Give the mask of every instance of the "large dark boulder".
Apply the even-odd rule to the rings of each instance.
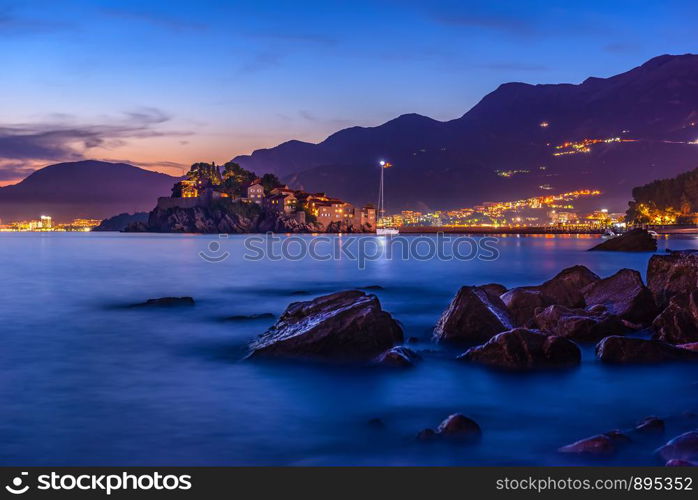
[[[532,326],[533,319],[537,310],[548,305],[547,301],[542,292],[534,287],[519,287],[511,290],[505,293],[501,296],[501,300],[506,306],[515,325],[522,327],[528,327]]]
[[[698,342],[698,290],[695,290],[689,294],[683,294],[675,295],[670,299],[669,304],[656,318],[652,325],[655,331],[653,338],[666,342],[674,344],[688,344]]]
[[[634,229],[620,236],[609,239],[589,249],[591,251],[612,251],[635,252],[652,252],[657,250],[657,242],[646,230],[640,229]]]
[[[581,289],[601,278],[584,266],[578,265],[565,269],[549,280],[540,285],[515,288],[503,294],[501,298],[507,307],[516,326],[529,327],[533,325],[533,320],[537,309],[551,305],[562,305],[568,307],[584,307],[585,304]]]
[[[657,454],[665,461],[674,460],[693,461],[698,459],[698,431],[690,431],[675,437],[657,450]]]
[[[577,365],[581,362],[581,352],[575,343],[562,337],[546,335],[542,333],[521,328],[517,328],[512,330],[498,334],[483,345],[471,348],[457,358],[460,360],[478,363],[497,368],[508,370],[525,370],[566,367]]]
[[[439,341],[470,343],[476,343],[486,341],[498,333],[512,328],[513,324],[504,304],[499,298],[493,296],[481,287],[467,286],[461,288],[448,307],[442,314],[434,330],[434,340]]]
[[[563,305],[569,307],[584,307],[585,301],[581,291],[584,287],[599,280],[599,276],[594,273],[586,267],[581,265],[577,265],[563,270],[554,277],[538,287],[548,304],[552,304]]]
[[[658,313],[652,293],[644,284],[639,272],[629,269],[622,269],[615,274],[607,278],[599,280],[586,286],[581,290],[587,305],[603,305],[612,313],[630,322],[643,325],[649,324]]]
[[[698,361],[698,353],[687,349],[683,349],[661,341],[617,336],[611,336],[602,340],[596,347],[596,355],[602,361],[608,363],[626,364],[633,363],[654,363],[670,361]]]
[[[587,309],[573,309],[557,305],[552,305],[537,313],[534,320],[538,328],[544,332],[578,341],[594,342],[610,335],[623,333],[626,329],[621,319],[617,316],[608,312],[603,306],[597,306]]]
[[[377,297],[360,291],[345,291],[317,298],[311,301],[292,303],[273,326],[250,345],[250,357],[279,357],[348,360],[370,360],[403,340],[402,328],[387,312],[383,311]]]
[[[650,258],[647,271],[647,285],[652,292],[659,307],[665,307],[673,296],[690,293],[698,288],[698,251],[687,250],[672,252],[667,255],[655,255]]]
[[[493,297],[500,298],[503,294],[507,292],[507,288],[503,285],[498,283],[489,283],[484,285],[480,285],[480,289],[481,288],[489,295]]]

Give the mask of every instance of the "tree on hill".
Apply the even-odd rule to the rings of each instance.
[[[664,224],[676,222],[682,216],[698,211],[698,169],[683,173],[674,178],[657,180],[646,185],[634,188],[632,192],[634,200],[629,202],[629,208],[626,213],[628,222]]]
[[[269,194],[268,193],[275,188],[284,186],[279,180],[275,174],[267,173],[262,176],[261,181],[262,186],[264,187],[265,193]]]
[[[222,181],[222,190],[234,196],[246,196],[245,187],[257,178],[256,174],[253,172],[245,169],[235,162],[228,162],[223,166]]]
[[[198,187],[202,187],[217,186],[221,184],[222,180],[221,174],[218,167],[213,163],[208,163],[200,162],[192,165],[186,176],[188,180],[196,182]]]

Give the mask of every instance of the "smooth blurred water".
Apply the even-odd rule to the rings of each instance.
[[[0,462],[4,465],[291,465],[582,464],[595,462],[561,457],[554,451],[560,446],[592,434],[629,426],[648,415],[672,416],[667,437],[632,444],[609,463],[655,464],[651,451],[663,440],[698,423],[680,413],[697,409],[698,367],[685,365],[611,368],[594,361],[593,346],[585,346],[582,367],[560,373],[504,374],[452,361],[456,353],[429,343],[432,326],[461,285],[500,282],[508,287],[539,283],[571,264],[585,264],[600,275],[609,275],[624,266],[644,271],[650,254],[585,252],[597,239],[590,237],[503,237],[498,244],[502,256],[494,262],[387,260],[372,262],[361,272],[353,261],[242,261],[243,236],[220,241],[232,257],[219,265],[202,261],[197,252],[206,250],[212,237],[183,235],[0,233],[2,296],[0,303],[0,398]],[[406,337],[418,337],[424,359],[415,369],[398,371],[361,367],[334,367],[301,363],[241,361],[248,343],[275,320],[223,321],[226,316],[271,312],[278,316],[289,303],[328,292],[372,285],[384,287],[376,292],[385,308],[404,324]],[[434,427],[451,412],[463,412],[479,422],[485,435],[478,446],[416,443],[413,435],[424,427]],[[152,297],[193,295],[196,307],[175,309],[136,309],[125,307]],[[660,247],[698,248],[698,239],[661,240]],[[387,424],[381,430],[366,423],[376,416]]]

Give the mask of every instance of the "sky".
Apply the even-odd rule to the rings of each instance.
[[[698,52],[698,1],[493,1],[409,0],[297,1],[59,0],[0,0],[0,185],[13,184],[43,165],[89,158],[125,162],[179,176],[195,161],[220,162],[292,139],[316,142],[347,126],[375,126],[405,113],[420,113],[443,121],[459,117],[500,84],[511,80],[532,83],[579,83],[589,76],[607,77],[630,69],[657,55]]]

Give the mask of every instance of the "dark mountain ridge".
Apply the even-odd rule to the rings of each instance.
[[[386,200],[390,209],[415,208],[455,208],[489,200],[515,199],[582,188],[597,188],[605,192],[602,202],[623,211],[633,186],[698,166],[698,146],[687,143],[698,139],[698,55],[659,56],[632,70],[607,78],[589,78],[580,84],[545,84],[507,83],[500,86],[459,118],[443,122],[415,114],[403,115],[376,127],[353,127],[339,131],[318,144],[294,141],[234,159],[247,169],[275,172],[296,187],[331,192],[357,203],[372,201],[376,198],[379,159],[387,159],[396,166],[386,173]],[[616,137],[633,142],[595,143],[587,153],[554,156],[555,147],[566,142]],[[508,178],[497,173],[511,170],[519,172]]]
[[[64,221],[79,217],[94,218],[105,218],[118,213],[128,212],[149,211],[153,207],[159,196],[167,196],[177,178],[164,174],[142,169],[128,164],[86,160],[77,162],[54,164],[38,170],[17,184],[0,188],[0,219],[7,221],[36,218],[42,214],[51,215],[55,220]]]

